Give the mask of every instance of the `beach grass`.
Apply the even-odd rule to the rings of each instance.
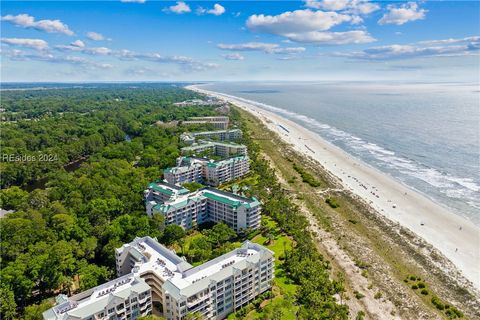
[[[423,278],[433,281],[439,281],[435,278],[431,279],[422,267],[423,260],[418,264],[411,261],[424,259],[420,253],[410,248],[401,247],[401,242],[395,243],[399,238],[396,231],[385,227],[381,221],[373,217],[368,206],[364,203],[343,192],[333,191],[329,193],[329,189],[336,190],[339,186],[319,166],[312,168],[312,162],[295,152],[291,152],[286,144],[268,130],[259,120],[249,113],[238,109],[242,116],[253,139],[260,147],[266,159],[268,159],[276,170],[281,181],[285,184],[285,188],[292,192],[292,197],[314,215],[319,225],[325,230],[333,234],[342,248],[355,259],[362,262],[361,252],[355,252],[356,247],[351,244],[348,234],[353,233],[364,241],[373,252],[377,260],[385,264],[395,278],[398,286],[406,286],[414,300],[422,304],[421,311],[445,318],[445,314],[437,311],[431,302],[431,287],[428,295],[422,294],[420,290],[412,290],[402,280],[409,274],[421,274]],[[387,290],[385,279],[378,276],[378,272],[368,267],[368,263],[364,262],[367,266],[365,273],[369,278],[370,283],[369,290],[386,292]],[[391,295],[388,299],[392,301],[395,306],[401,306],[403,302],[401,297]],[[328,196],[333,194],[335,198],[335,208],[325,202]],[[313,185],[304,179],[306,174],[320,183]],[[342,270],[336,264],[332,263],[333,275]],[[347,295],[354,296],[349,284],[347,279]],[[327,254],[326,250],[319,244],[319,251],[323,254]],[[281,281],[276,282],[281,286]]]

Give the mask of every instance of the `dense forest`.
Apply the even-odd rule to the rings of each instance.
[[[154,87],[129,87],[73,89],[24,90],[6,91],[2,93],[3,118],[8,119],[21,114],[18,119],[1,121],[1,179],[0,208],[13,211],[0,220],[1,236],[1,275],[0,298],[2,319],[41,319],[40,312],[50,304],[37,305],[46,298],[64,292],[69,294],[95,286],[114,276],[114,249],[138,236],[151,235],[170,243],[170,237],[178,237],[183,235],[176,227],[163,228],[161,219],[150,219],[144,214],[143,191],[149,182],[161,176],[161,168],[173,165],[179,154],[179,135],[186,129],[176,126],[165,127],[156,123],[183,119],[187,117],[213,114],[214,107],[174,107],[171,103],[197,97],[194,93],[169,85],[158,85]],[[5,155],[37,155],[33,161],[8,161]],[[67,163],[88,157],[76,171],[68,172],[63,168]],[[38,154],[53,154],[58,156],[52,161],[40,161]],[[39,179],[43,179],[45,187],[27,191]]]
[[[5,91],[2,98],[3,118],[1,129],[1,156],[8,154],[25,155],[54,154],[58,157],[53,161],[6,161],[2,158],[0,204],[1,209],[14,211],[0,219],[1,243],[0,314],[2,319],[41,319],[41,313],[52,305],[52,297],[60,293],[72,294],[90,288],[114,277],[114,249],[138,236],[150,235],[173,247],[196,265],[230,250],[252,234],[236,234],[224,224],[204,227],[189,233],[174,225],[165,227],[161,216],[148,217],[144,212],[143,191],[147,183],[161,176],[164,167],[173,165],[181,147],[178,136],[186,129],[180,126],[164,124],[187,117],[216,114],[213,107],[174,107],[172,103],[197,97],[195,93],[168,84],[160,85],[71,88],[53,88],[41,90]],[[243,143],[247,143],[252,161],[252,174],[257,176],[257,181],[246,193],[260,198],[263,203],[263,213],[276,221],[279,228],[295,241],[295,246],[282,257],[288,276],[300,289],[293,299],[299,307],[298,317],[304,319],[347,319],[348,308],[338,304],[334,297],[343,290],[341,282],[331,281],[329,277],[329,264],[317,251],[311,238],[305,234],[307,222],[281,187],[268,163],[261,158],[259,149],[246,131]],[[65,170],[65,165],[80,160],[77,170]],[[239,125],[242,120],[233,108],[231,116]],[[28,187],[42,179],[42,186],[32,190]]]
[[[152,125],[158,121],[167,122],[174,120],[183,120],[190,116],[211,115],[214,108],[190,107],[181,108],[175,107],[171,103],[197,97],[194,93],[169,85],[155,87],[143,86],[135,88],[124,86],[109,88],[82,88],[2,91],[2,125],[0,147],[2,151],[2,160],[0,169],[2,173],[1,186],[26,185],[65,165],[95,154],[110,159],[116,158],[131,161],[141,153],[141,166],[148,167],[156,164],[161,166],[172,163],[171,158],[176,156],[175,144],[166,143],[166,139],[173,140],[177,139],[178,133],[175,129],[165,131]],[[23,156],[19,162],[6,156]]]

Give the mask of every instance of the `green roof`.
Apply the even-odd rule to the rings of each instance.
[[[177,202],[170,203],[166,204],[159,204],[153,207],[156,211],[161,211],[159,212],[166,213],[170,208],[174,208],[178,209],[184,207],[193,201],[195,202],[206,198],[201,195],[196,196],[188,198],[184,200]]]
[[[216,167],[227,163],[239,161],[248,159],[247,156],[241,155],[243,156],[238,156],[226,159],[210,162],[206,165],[209,167]]]
[[[167,188],[157,184],[158,183],[150,183],[148,187],[156,191],[161,192],[167,195],[172,195],[176,192]],[[189,190],[182,187],[177,187],[176,190],[177,193],[181,195],[182,194],[189,193]]]
[[[233,200],[226,197],[221,196],[216,194],[211,193],[207,191],[203,193],[205,197],[212,199],[231,206],[233,207],[237,207],[241,205],[241,202],[237,200]]]
[[[207,131],[197,132],[193,132],[192,135],[204,135],[222,133],[238,132],[242,130],[238,129],[225,129],[227,130],[223,130]]]
[[[257,198],[253,197],[251,199],[252,201],[247,203],[245,206],[248,208],[252,208],[260,205],[260,203]]]
[[[155,183],[150,183],[149,186],[149,188],[151,188],[156,191],[161,192],[168,195],[172,195],[175,193],[172,191],[167,189],[160,186]]]

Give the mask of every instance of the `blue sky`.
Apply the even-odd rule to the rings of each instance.
[[[294,1],[186,1],[115,0],[111,1],[1,1],[1,81],[106,81],[289,80],[400,80],[405,81],[478,82],[480,43],[479,32],[480,4],[476,1],[414,1],[322,0]]]

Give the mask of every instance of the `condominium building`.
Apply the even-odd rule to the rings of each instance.
[[[137,275],[129,273],[114,280],[72,296],[60,295],[56,297],[56,305],[43,313],[43,319],[48,320],[92,320],[129,319],[133,320],[152,313],[152,303],[151,288],[144,279]]]
[[[194,182],[203,183],[204,179],[204,169],[205,165],[209,160],[204,158],[186,157],[179,157],[177,160],[177,166],[173,167],[167,168],[163,170],[164,178],[168,183],[173,184],[183,184],[189,182]]]
[[[233,129],[229,130],[208,131],[188,133],[188,132],[183,133],[180,137],[181,141],[188,144],[192,144],[196,139],[215,140],[220,141],[234,141],[238,140],[242,138],[242,131],[239,129]]]
[[[226,103],[213,97],[210,97],[205,100],[199,99],[186,100],[186,101],[179,102],[172,104],[175,106],[183,107],[188,106],[222,106],[226,105]]]
[[[157,242],[156,239],[146,236],[135,240],[115,250],[117,278],[111,281],[73,296],[59,295],[56,299],[56,305],[43,313],[44,320],[134,320],[141,316],[152,314],[160,314],[168,320],[183,320],[188,314],[199,313],[205,319],[225,319],[227,315],[252,301],[255,297],[271,288],[274,275],[273,252],[262,246],[248,241],[244,242],[241,247],[196,267],[193,266],[170,250]],[[160,306],[153,310],[154,305]]]
[[[160,203],[177,198],[180,195],[188,194],[189,190],[174,184],[163,181],[156,181],[151,183],[150,183],[144,193],[145,198],[149,201],[154,201]]]
[[[182,155],[192,155],[197,154],[206,153],[217,156],[224,157],[229,157],[235,155],[247,155],[247,147],[244,145],[231,142],[205,141],[203,140],[198,143],[195,143],[190,146],[181,148]]]
[[[146,213],[151,216],[156,213],[161,214],[165,217],[165,224],[177,224],[185,229],[189,229],[196,225],[209,221],[214,222],[218,222],[222,221],[237,232],[243,229],[256,229],[260,228],[261,208],[259,201],[255,198],[247,198],[231,193],[212,188],[205,188],[198,191],[180,195],[166,201],[158,201],[151,199],[149,190],[145,191],[146,199]]]
[[[243,176],[249,173],[250,169],[249,162],[249,157],[245,155],[230,158],[218,161],[211,161],[206,164],[205,171],[205,182],[207,185],[216,186],[234,180]]]
[[[206,184],[212,186],[217,186],[241,177],[249,173],[249,157],[245,155],[238,156],[216,161],[204,158],[188,157],[179,157],[177,160],[177,167],[168,168],[164,170],[164,179],[171,184],[182,184],[188,182],[196,182]]]
[[[196,267],[194,267],[155,240],[149,237],[138,238],[116,250],[116,261],[118,277],[130,273],[137,277],[142,277],[152,288],[152,300],[160,304],[162,316],[169,320],[183,320],[187,314],[198,313],[205,319],[225,319],[227,315],[252,301],[255,297],[271,288],[274,275],[273,252],[262,246],[248,241],[244,242],[241,247]]]
[[[183,125],[202,124],[212,124],[215,128],[222,129],[227,129],[229,124],[229,117],[223,116],[212,116],[208,117],[189,117],[187,121],[183,121],[182,123]]]

